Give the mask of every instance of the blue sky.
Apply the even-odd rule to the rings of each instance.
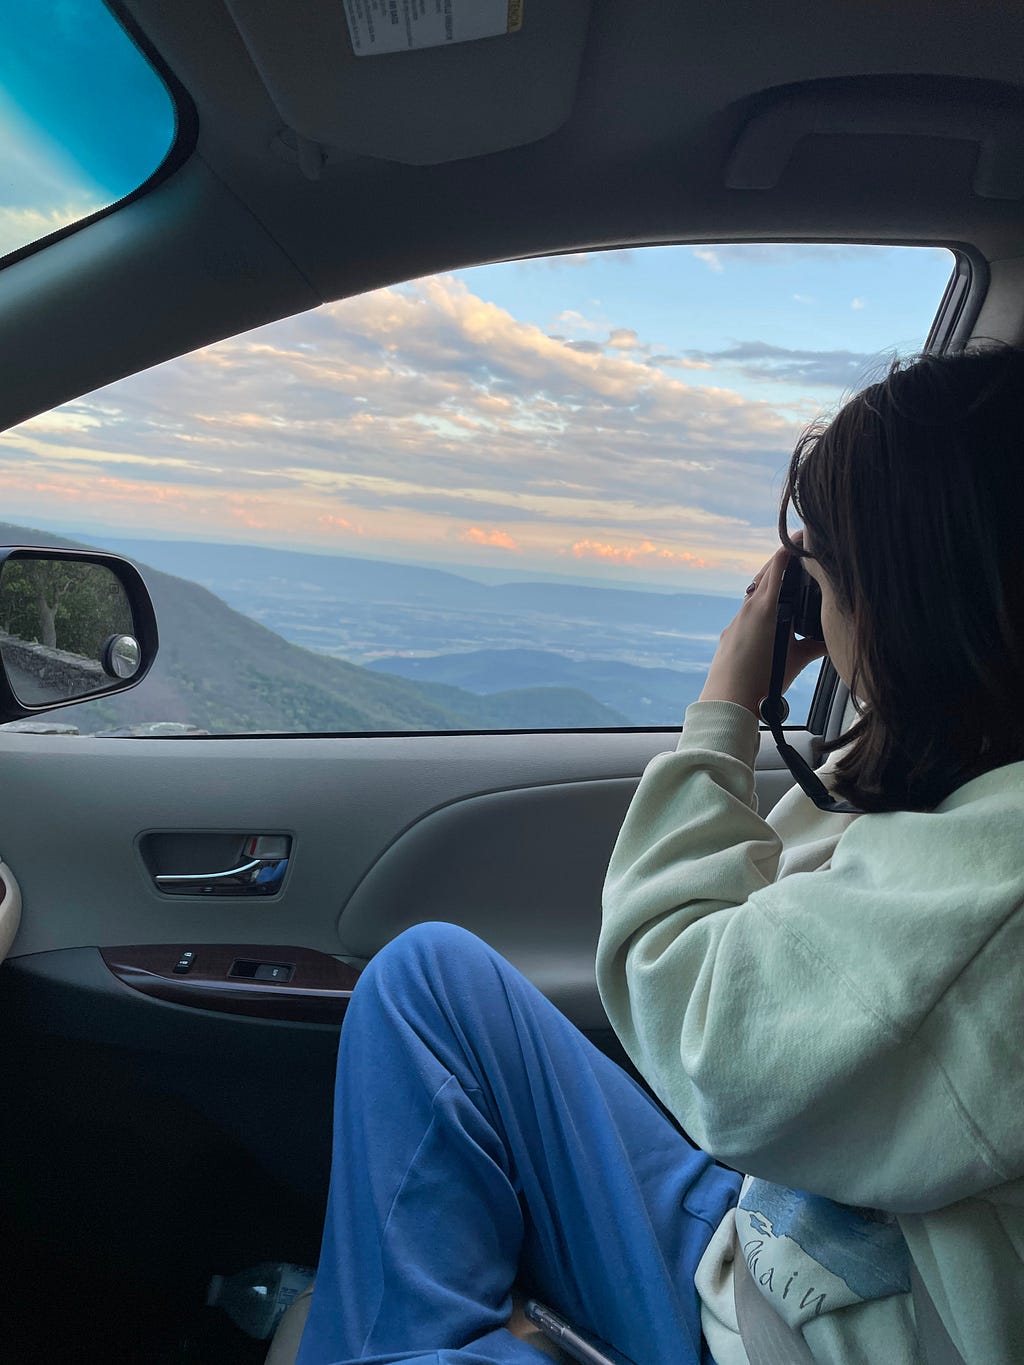
[[[697,343],[706,351],[722,351],[758,339],[783,348],[868,355],[912,352],[922,345],[941,292],[950,273],[953,258],[943,249],[906,250],[862,245],[815,246],[760,244],[694,248],[669,252],[642,249],[592,253],[521,264],[513,273],[507,266],[481,267],[464,275],[474,288],[519,317],[550,328],[558,311],[575,311],[593,325],[587,330],[567,320],[560,326],[566,335],[595,336],[613,327],[629,325],[663,351],[679,353]],[[750,385],[732,364],[714,366],[703,379],[750,391]],[[790,386],[794,400],[816,392],[827,405],[836,398],[833,382]],[[850,367],[859,382],[857,364]]]

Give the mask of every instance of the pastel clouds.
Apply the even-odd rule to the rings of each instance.
[[[637,349],[640,345],[638,334],[633,328],[617,327],[610,330],[607,344],[610,348],[622,351],[631,351]]]
[[[530,568],[556,568],[566,555],[623,573],[718,573],[717,584],[762,562],[771,547],[777,485],[799,427],[791,410],[720,384],[693,383],[718,359],[696,352],[674,357],[660,353],[634,327],[603,327],[589,348],[548,334],[474,293],[462,278],[437,277],[339,302],[184,357],[29,422],[0,438],[0,493],[4,515],[29,516],[39,525],[81,516],[168,534],[335,547],[339,537],[361,536],[364,552],[446,560],[515,551]],[[745,342],[728,361],[735,366],[814,366],[814,356]],[[563,315],[562,326],[583,329],[586,319]]]
[[[703,568],[707,566],[707,560],[689,552],[660,547],[646,540],[637,545],[615,545],[583,540],[572,545],[572,555],[578,559],[590,558],[630,565],[639,560],[645,563],[657,562],[690,565]]]
[[[347,532],[358,535],[364,534],[362,528],[356,525],[350,520],[344,517],[325,513],[317,518],[317,524],[338,531]]]
[[[81,199],[56,207],[44,209],[23,205],[0,205],[0,258],[90,215],[104,206],[102,200]]]
[[[468,544],[492,547],[512,551],[518,551],[520,547],[514,538],[506,532],[499,529],[485,529],[475,526],[471,526],[461,534],[460,539]]]

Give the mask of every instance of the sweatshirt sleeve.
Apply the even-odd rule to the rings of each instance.
[[[596,971],[601,997],[612,1025],[638,1069],[697,1145],[736,1169],[796,1188],[816,1190],[844,1203],[911,1211],[939,1205],[1003,1176],[996,1159],[967,1117],[947,1074],[916,1038],[921,1021],[949,983],[951,965],[936,958],[920,895],[870,876],[874,858],[847,857],[844,867],[776,878],[781,848],[780,838],[756,810],[753,771],[759,732],[754,715],[732,703],[708,702],[690,705],[677,750],[650,763],[627,815],[608,867]],[[912,1132],[915,1110],[923,1116],[934,1161],[922,1170],[922,1131]],[[852,821],[840,848],[868,823],[885,816]],[[900,909],[910,929],[890,929]],[[888,861],[897,868],[901,832]],[[894,1130],[908,1135],[908,1147],[894,1140]]]

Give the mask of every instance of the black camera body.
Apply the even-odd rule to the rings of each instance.
[[[818,641],[824,639],[821,622],[821,607],[822,603],[820,587],[807,570],[801,558],[793,556],[787,569],[786,579],[792,574],[790,585],[793,596],[793,628],[796,635]]]

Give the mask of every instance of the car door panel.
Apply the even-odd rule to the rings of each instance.
[[[289,944],[359,967],[396,933],[421,919],[442,918],[465,924],[511,957],[608,1054],[626,1061],[603,1016],[593,976],[602,873],[623,815],[646,762],[675,743],[673,732],[428,736],[392,738],[97,739],[1,734],[0,849],[22,886],[22,924],[0,976],[6,1047],[0,1051],[0,1085],[23,1100],[0,1116],[0,1143],[20,1176],[11,1218],[25,1240],[46,1210],[60,1210],[69,1244],[92,1245],[98,1227],[117,1239],[112,1252],[192,1297],[202,1272],[278,1257],[315,1262],[330,1165],[333,1075],[344,1000],[327,1023],[229,1013],[145,994],[113,971],[126,946],[166,945],[168,974],[175,953],[210,945],[278,958]],[[143,855],[148,834],[188,833],[189,859],[227,852],[241,833],[288,833],[292,841],[288,872],[280,891],[260,899],[162,894]],[[763,744],[757,779],[761,808],[768,808],[791,783],[769,741]]]
[[[25,911],[11,952],[15,957],[71,947],[158,943],[294,943],[361,964],[403,925],[457,910],[499,947],[546,940],[555,913],[559,945],[590,948],[598,920],[600,879],[630,795],[646,762],[675,743],[672,732],[609,733],[185,740],[99,740],[5,734],[0,739],[5,782],[0,801],[2,852],[22,887]],[[290,866],[281,892],[262,899],[162,894],[143,856],[143,841],[157,832],[236,835],[271,831],[292,838]],[[769,739],[759,760],[758,785],[762,809],[771,805],[791,782]],[[482,843],[508,859],[507,876],[480,882]],[[405,882],[414,866],[424,914],[410,907]],[[526,821],[531,833],[511,839],[509,820]]]
[[[339,1028],[335,1025],[266,1020],[195,1009],[147,997],[124,984],[109,970],[97,948],[80,946],[9,959],[1,971],[6,1043],[1,1065],[11,1088],[4,1093],[21,1096],[41,1085],[33,1128],[38,1138],[40,1119],[50,1112],[76,1142],[84,1145],[111,1115],[134,1110],[133,1122],[159,1098],[160,1108],[173,1101],[187,1130],[204,1133],[207,1146],[226,1141],[257,1158],[265,1172],[303,1197],[318,1198],[325,1194],[333,1073]],[[69,1089],[76,1094],[90,1075],[96,1079],[87,1101],[69,1111],[64,1100]],[[6,1120],[15,1123],[21,1106],[15,1105]]]

